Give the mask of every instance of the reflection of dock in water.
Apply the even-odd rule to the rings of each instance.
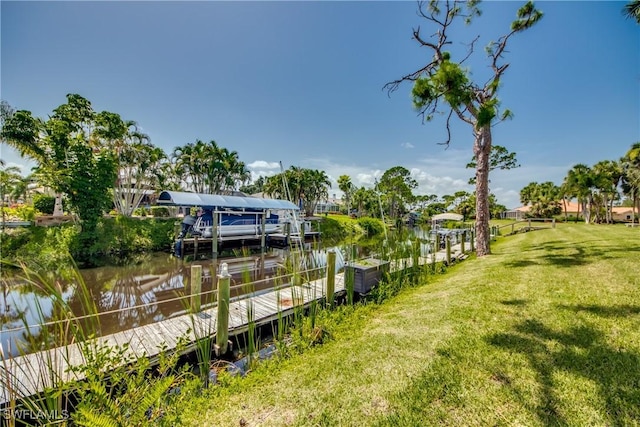
[[[128,344],[123,359],[145,357],[151,358],[155,362],[161,351],[170,351],[176,348],[180,338],[186,337],[190,345],[183,351],[186,353],[194,350],[196,340],[205,336],[215,335],[218,310],[216,305],[195,314],[187,314],[178,316],[97,338],[97,344],[114,347]],[[314,301],[319,301],[326,297],[326,279],[322,278],[297,286],[286,285],[280,289],[253,293],[244,297],[233,298],[229,305],[229,337],[235,336],[246,332],[251,321],[257,328],[275,321],[280,317],[292,315],[298,307],[306,307]],[[67,382],[81,379],[69,369],[70,364],[76,366],[84,364],[84,357],[78,342],[68,345],[12,358],[8,363],[8,372],[4,370],[0,373],[0,404],[6,403],[10,396],[6,385],[10,383],[12,387],[11,392],[23,396],[32,396],[49,387],[50,376],[45,371],[50,368],[56,371],[55,375],[60,381]],[[344,292],[344,274],[335,275],[335,293],[339,294]],[[253,313],[253,319],[248,318],[248,312]]]
[[[122,360],[149,357],[154,364],[161,351],[171,351],[176,348],[179,340],[184,337],[189,343],[184,353],[192,351],[198,339],[208,336],[214,337],[217,325],[218,307],[214,305],[195,313],[179,315],[152,323],[97,338],[97,346],[126,347]],[[291,315],[297,310],[327,299],[327,281],[325,277],[307,281],[299,285],[286,283],[290,275],[276,278],[285,284],[262,291],[255,291],[231,299],[229,305],[228,332],[231,337],[247,332],[251,324],[257,327],[270,324],[280,318]],[[62,383],[81,379],[69,369],[70,365],[78,366],[83,364],[85,360],[78,342],[62,347],[58,347],[8,359],[5,370],[0,370],[0,404],[7,403],[10,391],[20,396],[32,396],[52,385],[48,383],[53,375]],[[453,262],[467,258],[463,245],[457,244],[449,247],[447,252],[439,251],[417,259],[419,265]],[[414,260],[410,258],[390,262],[390,272],[413,267]],[[334,295],[345,295],[344,273],[335,274]],[[252,262],[251,257],[236,263],[234,278],[242,268]],[[215,282],[215,275],[209,277],[209,283]],[[47,369],[55,369],[54,373],[48,374]],[[7,390],[7,384],[11,384],[12,390]]]

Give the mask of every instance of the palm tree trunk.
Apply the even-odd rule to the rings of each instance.
[[[63,216],[62,198],[62,194],[60,193],[56,193],[55,198],[54,209],[53,216],[55,217],[59,216]]]

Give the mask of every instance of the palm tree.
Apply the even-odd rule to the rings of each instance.
[[[632,0],[624,6],[623,11],[624,15],[628,18],[636,20],[640,25],[640,0]]]
[[[622,188],[624,193],[630,195],[632,202],[632,224],[636,216],[636,209],[638,205],[638,200],[640,192],[640,142],[636,142],[630,149],[621,160],[623,174],[622,175]]]
[[[521,202],[525,205],[529,205],[531,208],[530,212],[533,217],[547,217],[552,216],[558,213],[560,208],[559,199],[562,198],[562,193],[560,188],[551,182],[546,182],[542,183],[532,182],[523,188],[520,193]]]
[[[351,179],[348,175],[341,175],[337,181],[339,189],[344,193],[343,199],[344,199],[347,205],[347,214],[350,214],[351,202],[352,197],[353,193],[356,189],[354,185],[352,184]]]
[[[612,210],[614,201],[619,198],[618,187],[622,178],[623,173],[621,164],[618,162],[609,160],[605,160],[595,164],[593,168],[596,189],[598,190],[605,214],[605,223],[613,223]],[[602,211],[599,208],[597,212]]]
[[[577,164],[569,171],[567,176],[565,179],[567,186],[567,191],[571,198],[576,197],[582,209],[585,223],[589,223],[591,220],[591,210],[593,203],[593,188],[595,185],[595,177],[591,169],[587,166],[583,164]]]
[[[229,192],[235,190],[250,178],[250,174],[244,162],[240,161],[238,153],[219,146],[215,141],[204,142],[197,139],[195,143],[189,143],[182,147],[176,147],[173,152],[172,157],[175,163],[175,170],[180,176],[185,186],[196,192],[214,194],[222,192]]]
[[[2,223],[4,229],[5,219],[5,202],[14,189],[17,184],[23,181],[23,178],[20,174],[20,168],[13,166],[5,167],[5,162],[0,159],[0,209],[2,212]]]

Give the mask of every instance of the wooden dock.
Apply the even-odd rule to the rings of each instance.
[[[50,387],[54,387],[61,382],[66,382],[83,379],[70,371],[69,366],[81,366],[85,361],[80,343],[75,343],[17,357],[3,358],[0,368],[0,406],[12,399],[35,395]],[[99,346],[127,346],[122,364],[143,357],[155,360],[161,351],[171,351],[176,348],[179,339],[184,336],[191,345],[184,349],[184,353],[193,351],[196,339],[215,335],[218,310],[215,306],[193,314],[187,314],[167,319],[151,324],[97,338],[90,343]],[[246,332],[251,323],[257,327],[268,324],[281,317],[289,316],[299,307],[307,307],[314,301],[320,301],[326,297],[326,277],[295,286],[289,285],[280,289],[249,295],[234,300],[230,303],[229,318],[229,336],[234,336]],[[443,251],[438,251],[435,256],[419,257],[419,265],[446,262],[446,253]],[[344,273],[340,273],[335,276],[335,294],[345,293]],[[390,270],[392,272],[411,267],[413,263],[411,259],[391,263]],[[452,260],[465,258],[466,254],[460,253],[460,245],[451,246]],[[253,319],[248,318],[248,312],[253,312]]]

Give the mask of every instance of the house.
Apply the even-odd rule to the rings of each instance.
[[[632,207],[614,206],[611,210],[612,220],[615,222],[630,222],[633,216]],[[530,206],[521,206],[510,210],[502,212],[500,217],[503,219],[510,219],[521,220],[525,218],[530,211]],[[577,202],[570,201],[566,203],[566,215],[575,217],[583,215],[582,208]],[[565,204],[561,203],[563,217],[565,213]]]

